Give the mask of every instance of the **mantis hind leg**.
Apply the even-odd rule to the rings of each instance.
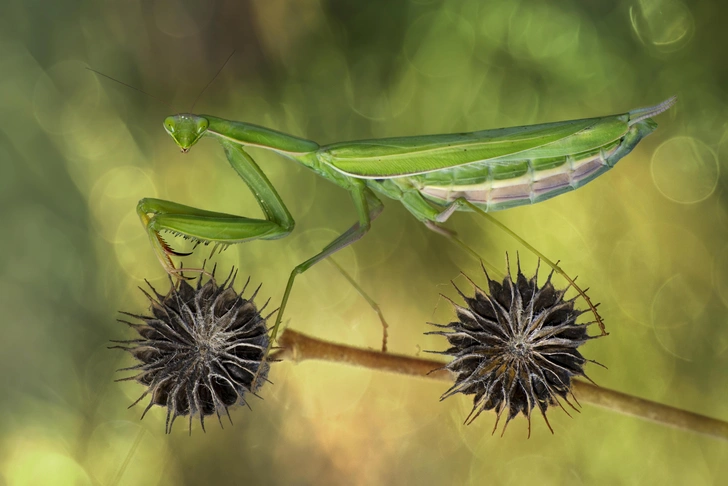
[[[455,232],[441,226],[456,210],[470,210],[480,215],[515,239],[530,251],[541,259],[557,273],[563,277],[585,301],[593,315],[603,335],[607,335],[603,321],[597,310],[598,304],[594,304],[583,289],[559,266],[559,262],[553,262],[524,239],[484,210],[463,198],[457,199],[443,210],[438,210],[433,207],[417,192],[412,191],[404,195],[402,202],[409,211],[430,229],[446,237],[460,246],[485,264],[484,260],[471,248],[459,238]],[[501,274],[501,272],[495,271],[496,275]]]
[[[485,218],[515,239],[538,257],[554,270],[558,274],[562,276],[569,284],[584,300],[593,314],[603,336],[608,335],[602,318],[597,310],[598,304],[593,304],[591,300],[583,289],[575,283],[576,278],[571,278],[559,265],[559,261],[554,262],[548,258],[513,231],[495,218],[467,200],[462,200],[461,204]]]

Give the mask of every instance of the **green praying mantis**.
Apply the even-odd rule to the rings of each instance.
[[[609,170],[658,126],[651,118],[672,107],[677,98],[673,97],[655,106],[636,109],[617,115],[463,133],[386,138],[336,143],[325,145],[246,122],[228,120],[214,116],[182,113],[167,117],[163,123],[164,128],[184,154],[205,136],[220,143],[232,167],[252,191],[264,215],[262,219],[204,210],[160,199],[144,198],[137,205],[137,213],[162,264],[169,274],[178,273],[170,257],[190,255],[176,251],[167,244],[160,233],[167,232],[190,239],[194,242],[224,246],[259,239],[270,240],[285,237],[293,231],[295,222],[279,194],[246,149],[252,147],[269,150],[303,165],[321,177],[349,192],[358,216],[357,222],[312,257],[296,266],[290,274],[271,333],[271,344],[275,340],[296,276],[362,237],[383,208],[379,195],[398,201],[415,217],[429,228],[451,238],[456,235],[442,226],[455,211],[474,211],[488,218],[487,213],[546,200],[582,186]],[[567,280],[587,302],[604,334],[603,322],[588,297],[560,268],[502,225],[495,222],[526,245]]]

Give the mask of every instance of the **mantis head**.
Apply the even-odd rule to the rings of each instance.
[[[164,127],[167,132],[181,149],[184,154],[204,135],[210,123],[206,118],[190,114],[180,114],[167,117],[164,121]]]

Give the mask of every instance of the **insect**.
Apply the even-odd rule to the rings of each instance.
[[[487,217],[487,213],[546,200],[584,185],[610,169],[658,126],[651,118],[672,107],[677,99],[673,97],[657,105],[616,115],[465,133],[401,137],[344,142],[325,145],[253,124],[206,115],[182,113],[167,117],[163,123],[164,128],[184,154],[205,136],[216,139],[221,145],[231,165],[253,193],[264,215],[261,219],[203,210],[160,199],[145,198],[138,203],[137,212],[162,264],[169,273],[177,273],[170,257],[190,255],[176,251],[167,244],[160,233],[167,232],[201,243],[224,246],[259,239],[279,239],[291,233],[296,223],[278,193],[246,149],[252,147],[270,150],[297,162],[349,192],[359,220],[315,255],[295,267],[290,274],[271,335],[271,343],[275,338],[296,276],[362,237],[383,208],[379,195],[401,202],[409,212],[431,229],[450,237],[455,234],[441,226],[455,211],[475,211]],[[557,265],[535,252],[563,276],[587,301],[604,332],[600,317],[584,292]]]
[[[419,221],[436,230],[456,211],[479,209],[490,212],[543,201],[586,184],[611,168],[658,126],[651,118],[670,108],[676,100],[671,98],[655,106],[637,109],[618,115],[467,133],[389,138],[337,143],[321,146],[315,142],[251,124],[207,115],[181,114],[166,117],[163,127],[183,152],[187,152],[204,136],[214,138],[221,144],[230,163],[255,195],[266,218],[258,219],[206,211],[158,199],[143,199],[136,208],[151,241],[168,271],[175,269],[169,255],[180,255],[165,243],[159,233],[166,231],[202,242],[226,245],[257,239],[274,239],[287,236],[296,224],[281,198],[245,148],[252,147],[268,149],[299,163],[349,192],[358,215],[358,221],[317,254],[294,268],[288,281],[273,331],[278,327],[296,276],[337,251],[360,239],[383,208],[379,195],[401,202]]]

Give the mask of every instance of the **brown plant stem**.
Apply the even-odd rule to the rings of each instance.
[[[446,381],[454,381],[450,372],[441,368],[446,364],[440,361],[415,358],[337,344],[313,338],[287,328],[278,341],[281,348],[272,355],[271,359],[299,362],[306,360],[320,360],[341,363],[400,374],[430,378]],[[636,397],[574,379],[572,391],[579,401],[627,415],[633,416],[671,427],[698,433],[728,441],[728,423],[723,421]]]

